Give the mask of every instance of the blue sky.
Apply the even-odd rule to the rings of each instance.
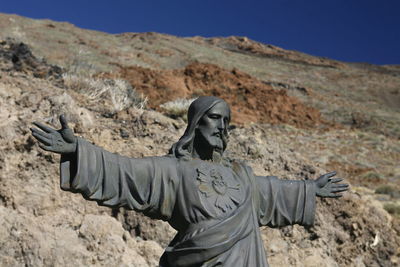
[[[254,40],[288,49],[349,62],[366,62],[374,64],[400,64],[400,0],[246,0],[203,0],[199,1],[149,0],[136,1],[132,0],[97,1],[79,0],[60,1],[36,0],[22,0],[18,1],[2,0],[0,12],[16,14],[32,18],[46,18],[58,21],[67,21],[79,27],[112,33],[153,31],[181,36],[203,36],[207,37],[236,35],[249,37]]]

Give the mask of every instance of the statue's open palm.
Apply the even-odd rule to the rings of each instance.
[[[348,190],[348,184],[340,183],[344,179],[340,178],[331,178],[336,175],[336,172],[330,172],[332,173],[328,173],[321,176],[317,179],[315,181],[317,189],[316,191],[316,195],[320,197],[324,197],[335,198],[340,197],[343,195],[340,193]]]
[[[32,123],[39,128],[31,128],[32,135],[39,141],[39,146],[43,149],[47,151],[63,154],[74,153],[76,150],[77,143],[77,139],[73,132],[69,127],[64,115],[60,116],[61,129],[59,130],[54,129],[38,122]]]

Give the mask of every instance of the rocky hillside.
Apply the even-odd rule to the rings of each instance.
[[[190,99],[200,95],[217,95],[231,103],[234,118],[228,151],[232,157],[246,160],[259,175],[276,175],[282,178],[299,179],[314,179],[323,173],[335,169],[352,184],[352,190],[341,199],[319,201],[315,227],[307,229],[295,226],[278,229],[262,229],[270,265],[275,266],[394,266],[400,264],[400,167],[400,67],[347,63],[312,56],[252,41],[244,37],[216,38],[183,38],[153,33],[129,33],[114,35],[80,29],[68,23],[29,19],[13,15],[0,14],[0,217],[0,266],[156,266],[163,249],[174,234],[173,229],[163,222],[150,220],[132,211],[103,208],[74,194],[63,192],[59,189],[58,156],[40,151],[29,132],[32,121],[40,121],[58,127],[58,115],[65,112],[77,134],[110,151],[133,157],[163,155],[183,132],[185,125],[183,113]]]

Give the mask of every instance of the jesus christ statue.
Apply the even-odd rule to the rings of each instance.
[[[74,135],[64,116],[60,116],[61,130],[56,130],[40,123],[33,123],[38,127],[31,129],[33,135],[39,142],[39,146],[45,150],[61,154],[61,189],[81,194],[86,200],[94,200],[100,205],[115,207],[122,207],[140,212],[151,218],[165,220],[178,232],[166,249],[160,260],[160,266],[205,266],[248,266],[255,267],[268,266],[259,226],[279,227],[296,224],[308,226],[313,224],[317,196],[336,198],[348,189],[348,185],[341,183],[342,178],[333,178],[335,172],[328,173],[315,180],[281,180],[274,176],[257,176],[245,163],[223,157],[227,144],[228,128],[231,117],[229,105],[222,99],[211,96],[200,97],[191,104],[188,111],[188,125],[183,135],[171,148],[168,154],[164,156],[137,158],[130,158],[111,153]]]

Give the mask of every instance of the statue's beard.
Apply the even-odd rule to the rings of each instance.
[[[227,146],[228,138],[227,134],[223,132],[221,132],[219,133],[213,134],[214,139],[215,138],[217,138],[221,141],[217,143],[219,144],[211,144],[209,145],[213,145],[214,149],[222,154],[224,150],[225,150]]]
[[[222,144],[222,147],[221,145],[215,146],[213,147],[212,160],[214,162],[221,162],[222,158],[223,158],[223,154],[227,146],[228,138],[228,137],[226,134],[222,133],[219,137]]]
[[[196,139],[198,140],[197,145],[198,143],[200,150],[202,146],[203,148],[207,150],[211,149],[221,154],[222,155],[227,146],[228,140],[228,136],[226,132],[227,131],[220,132],[216,132],[212,134],[208,135],[206,134],[202,135],[201,131],[197,130],[196,135]]]
[[[221,138],[223,145],[223,151],[226,149],[228,141],[228,135],[226,133],[222,133]]]

